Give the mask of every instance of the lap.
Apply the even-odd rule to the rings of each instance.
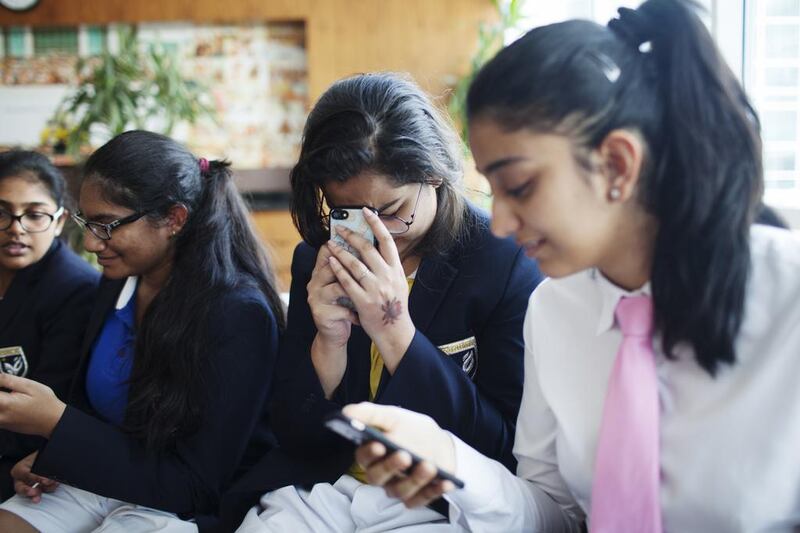
[[[442,533],[460,530],[440,514],[427,508],[408,509],[398,500],[386,496],[382,488],[362,484],[353,478],[345,475],[334,484],[321,483],[314,485],[310,491],[291,486],[267,493],[261,500],[260,508],[254,508],[249,511],[237,533],[260,533],[272,531],[373,533],[408,531],[423,533]]]
[[[54,492],[43,494],[40,503],[34,503],[28,498],[16,495],[0,505],[0,509],[7,511],[21,518],[37,530],[47,532],[53,531],[83,533],[93,532],[100,533],[136,533],[155,532],[196,533],[197,529],[194,524],[180,520],[173,514],[104,497],[68,485],[60,485]]]

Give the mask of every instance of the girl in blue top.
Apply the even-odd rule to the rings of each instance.
[[[97,255],[105,277],[89,324],[76,380],[66,405],[45,386],[25,379],[2,376],[0,386],[11,390],[0,394],[0,426],[49,439],[41,450],[15,467],[17,495],[3,504],[0,514],[0,529],[19,531],[89,531],[115,527],[127,531],[151,531],[160,528],[188,532],[206,523],[216,510],[219,494],[249,458],[268,450],[271,438],[264,411],[283,317],[271,269],[248,220],[248,215],[225,162],[199,159],[170,138],[143,131],[130,131],[111,140],[88,159],[76,219],[85,229],[85,248]]]

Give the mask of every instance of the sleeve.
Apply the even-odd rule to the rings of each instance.
[[[515,463],[512,451],[516,421],[522,393],[524,347],[521,333],[529,295],[542,278],[534,262],[527,260],[518,249],[515,256],[500,299],[476,337],[480,359],[474,382],[451,358],[447,357],[428,339],[418,331],[388,384],[378,399],[377,403],[396,405],[431,416],[443,428],[452,432],[482,453],[498,460],[513,472]],[[420,391],[435,391],[435,401],[431,401],[431,396]]]
[[[215,512],[221,492],[233,476],[255,427],[261,417],[270,388],[278,340],[277,324],[265,302],[239,299],[220,306],[214,326],[219,332],[219,340],[214,343],[205,412],[198,431],[178,440],[173,449],[157,454],[147,451],[139,440],[118,428],[69,406],[41,451],[32,470],[36,473],[111,498],[189,516]]]
[[[341,405],[326,398],[310,357],[310,349],[317,332],[307,300],[307,287],[316,257],[315,250],[303,242],[295,249],[291,270],[292,276],[287,323],[287,329],[281,342],[276,372],[275,391],[270,411],[274,430],[280,444],[284,449],[301,452],[337,449],[343,446],[343,441],[324,428],[321,421],[327,413],[341,409]]]
[[[56,289],[56,294],[51,294],[46,307],[42,314],[42,326],[39,332],[41,343],[36,369],[27,377],[49,386],[61,400],[66,400],[80,357],[81,344],[97,291],[97,278],[85,277],[78,282],[65,283],[69,290]],[[44,441],[39,437],[19,434],[0,429],[0,438],[3,456],[20,459],[38,448]]]
[[[450,520],[471,531],[489,531],[578,532],[583,530],[584,514],[573,498],[559,471],[556,450],[557,422],[541,391],[532,338],[533,313],[528,311],[524,329],[526,346],[524,392],[517,425],[514,452],[518,460],[517,476],[513,475],[499,464],[481,455],[458,439],[453,439],[456,452],[456,473],[465,483],[465,488],[444,496],[452,503]]]

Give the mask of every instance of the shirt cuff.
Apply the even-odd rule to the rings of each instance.
[[[450,521],[455,524],[459,524],[466,528],[466,513],[479,512],[494,508],[499,504],[495,501],[503,494],[503,482],[505,477],[512,475],[502,464],[486,457],[465,443],[453,434],[448,432],[452,440],[455,453],[456,467],[455,475],[464,482],[464,488],[453,490],[443,496],[450,504]]]

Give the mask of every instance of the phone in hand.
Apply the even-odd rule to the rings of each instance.
[[[358,258],[360,259],[360,255],[358,251],[347,243],[341,235],[335,230],[339,227],[344,227],[363,237],[367,241],[375,243],[373,231],[365,218],[361,207],[353,206],[354,207],[344,206],[342,207],[336,207],[331,209],[329,222],[330,228],[330,239]]]
[[[328,429],[359,446],[367,442],[376,441],[384,445],[387,450],[387,455],[402,450],[410,455],[412,462],[411,469],[422,461],[420,457],[390,440],[378,429],[368,426],[339,412],[334,412],[326,416],[324,424]],[[458,488],[464,488],[464,482],[452,474],[441,469],[437,468],[436,475],[438,479],[451,481]]]

